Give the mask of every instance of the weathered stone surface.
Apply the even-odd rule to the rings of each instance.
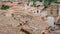
[[[24,3],[24,5],[23,6],[21,6],[17,4],[18,2],[13,2],[12,4],[11,2],[7,2],[2,4],[8,5],[11,7],[8,9],[7,10],[2,10],[0,9],[0,34],[17,34],[18,33],[18,34],[27,34],[24,32],[20,30],[23,29],[32,34],[40,34],[42,31],[45,31],[49,27],[48,24],[45,22],[44,17],[45,17],[45,15],[43,15],[43,17],[40,15],[40,12],[36,11],[36,14],[34,12],[35,12],[34,10],[37,10],[37,8],[34,7],[30,7],[28,9],[25,9],[27,6],[25,7],[25,4],[27,5],[26,3]],[[44,8],[44,6],[41,7],[39,7],[39,10],[40,10]],[[42,13],[45,13],[45,12],[42,12]],[[38,16],[37,16],[38,13]],[[24,1],[25,2],[25,0]],[[42,5],[42,3],[41,4]],[[50,8],[51,9],[51,8]],[[45,10],[44,10],[45,11]],[[34,14],[33,13],[34,13]]]

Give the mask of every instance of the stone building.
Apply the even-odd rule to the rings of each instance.
[[[58,16],[58,8],[57,4],[52,3],[50,7],[47,8],[48,14],[48,16]]]

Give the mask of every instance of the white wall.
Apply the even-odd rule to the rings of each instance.
[[[60,15],[60,9],[59,11],[59,17]]]
[[[54,27],[55,26],[54,23],[54,17],[52,16],[48,16],[47,18],[47,22],[46,23],[50,26]]]

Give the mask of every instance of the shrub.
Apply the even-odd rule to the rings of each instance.
[[[5,5],[2,5],[1,9],[4,10],[10,9],[9,8],[9,6]]]

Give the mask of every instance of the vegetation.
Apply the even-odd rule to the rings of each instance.
[[[47,0],[45,2],[44,0],[44,4],[43,2],[45,8],[47,8],[50,4],[51,3]]]
[[[9,6],[5,5],[2,5],[1,9],[4,10],[10,9],[9,8]]]
[[[42,2],[42,0],[30,0],[34,2],[38,1]]]
[[[44,0],[44,3],[43,3],[45,8],[47,8],[52,2],[55,3],[60,3],[60,2],[57,2],[57,0]],[[33,1],[35,3],[37,1],[38,1],[42,2],[43,0],[30,0]],[[34,5],[36,8],[35,4]]]
[[[60,2],[56,2],[54,3],[60,4]]]
[[[52,2],[56,3],[58,1],[56,0],[45,0],[44,3],[45,8],[47,8]]]
[[[42,0],[30,0],[27,2],[33,1],[33,5],[31,6],[38,7],[40,6],[38,5],[36,5],[35,2],[38,1],[42,2]]]
[[[10,1],[14,1],[12,0],[7,0]]]

